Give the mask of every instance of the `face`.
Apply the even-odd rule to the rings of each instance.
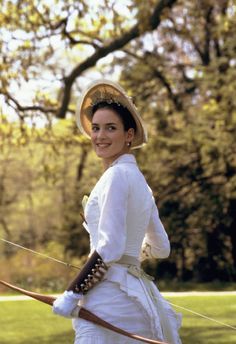
[[[130,149],[127,143],[131,142],[133,138],[134,134],[134,129],[130,129],[127,131],[124,130],[124,126],[118,114],[114,111],[110,109],[105,108],[101,108],[96,111],[93,116],[92,122],[92,126],[91,137],[93,147],[98,157],[103,159],[105,165],[108,166],[116,159],[121,155],[128,152]]]

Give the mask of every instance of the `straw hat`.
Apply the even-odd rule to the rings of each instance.
[[[130,97],[127,96],[125,92],[117,83],[103,79],[92,82],[88,87],[82,94],[79,101],[77,106],[76,117],[77,124],[81,132],[86,136],[90,138],[91,130],[91,122],[92,112],[93,106],[97,104],[102,101],[109,103],[116,103],[123,106],[129,110],[135,121],[137,126],[135,136],[132,142],[132,149],[138,148],[144,145],[147,141],[147,133],[143,122],[137,110]]]

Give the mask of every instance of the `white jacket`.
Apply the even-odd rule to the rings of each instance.
[[[102,281],[89,291],[80,302],[80,305],[91,311],[96,311],[97,315],[117,326],[125,329],[130,332],[134,332],[154,338],[166,341],[171,344],[181,344],[178,332],[181,322],[181,317],[175,313],[163,298],[155,285],[138,265],[122,264],[119,260],[124,255],[139,258],[143,252],[143,258],[153,257],[162,258],[169,256],[170,248],[168,237],[159,218],[158,211],[151,191],[138,167],[134,155],[126,154],[119,157],[104,173],[92,191],[85,206],[85,217],[87,224],[83,224],[90,233],[90,240],[91,252],[96,250],[109,267]],[[133,340],[125,341],[123,337],[108,332],[80,319],[74,319],[73,324],[76,334],[76,343],[94,344],[96,339],[98,344],[117,343],[133,343]]]
[[[88,225],[84,225],[90,234],[90,240],[91,252],[95,249],[103,259],[105,263],[110,263],[118,261],[125,254],[139,259],[142,246],[143,252],[142,259],[150,257],[157,258],[164,258],[168,256],[170,252],[170,246],[168,237],[162,224],[159,217],[158,210],[155,204],[152,192],[136,163],[135,157],[131,154],[124,154],[117,159],[113,163],[104,173],[96,184],[89,197],[85,207],[85,218]]]

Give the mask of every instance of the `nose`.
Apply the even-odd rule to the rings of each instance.
[[[97,133],[97,137],[98,139],[102,139],[106,137],[106,134],[104,129],[102,128],[101,127]]]

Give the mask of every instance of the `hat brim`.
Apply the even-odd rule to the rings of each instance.
[[[94,105],[99,102],[104,100],[112,102],[116,102],[127,108],[133,117],[135,121],[136,125],[136,130],[134,138],[132,142],[131,148],[133,149],[142,147],[147,141],[147,134],[146,129],[142,120],[138,113],[136,108],[131,99],[126,94],[122,87],[116,83],[111,81],[105,80],[97,80],[90,84],[88,88],[83,92],[80,98],[77,106],[76,115],[76,121],[78,126],[80,130],[86,137],[91,138],[91,126],[92,110]]]

